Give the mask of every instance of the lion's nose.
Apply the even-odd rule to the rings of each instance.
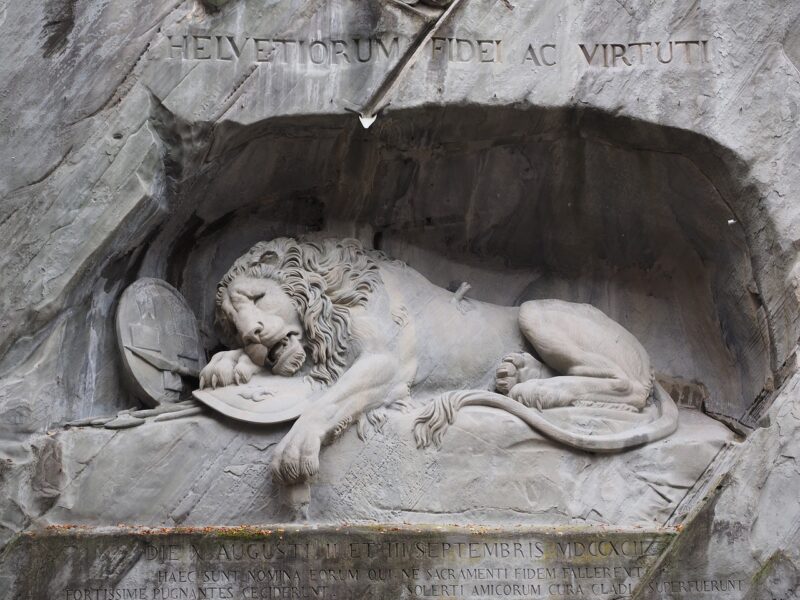
[[[263,331],[263,325],[260,323],[254,327],[244,334],[243,341],[247,344],[257,344],[261,342],[261,335]]]

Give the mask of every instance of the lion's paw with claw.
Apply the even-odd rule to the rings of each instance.
[[[272,464],[273,477],[277,482],[285,484],[296,484],[309,480],[319,472],[319,455],[322,441],[324,437],[324,428],[305,421],[301,417],[277,446],[273,457]]]
[[[200,373],[200,389],[222,387],[230,385],[238,385],[246,383],[262,368],[252,362],[243,350],[230,350],[216,353]]]

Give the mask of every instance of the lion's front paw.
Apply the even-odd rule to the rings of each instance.
[[[522,352],[520,353],[512,353],[503,358],[496,370],[496,390],[500,393],[508,395],[513,387],[519,383],[532,379],[547,376],[543,371],[545,366],[529,353]]]
[[[272,463],[273,478],[279,483],[286,484],[294,484],[306,481],[317,474],[319,470],[319,456],[323,434],[320,428],[298,421],[278,445],[276,449]]]
[[[249,382],[252,376],[264,368],[254,363],[246,353],[243,353],[239,358],[234,369],[233,377],[234,381],[237,385]]]
[[[242,350],[222,351],[214,355],[207,365],[201,370],[199,384],[201,389],[208,387],[215,388],[230,385],[236,383],[236,368],[240,358],[243,354]]]

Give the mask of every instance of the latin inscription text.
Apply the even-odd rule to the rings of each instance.
[[[109,576],[105,586],[102,577],[92,577],[92,584],[67,584],[57,596],[63,600],[314,599],[337,600],[368,597],[421,599],[436,598],[521,600],[525,598],[553,598],[597,600],[629,598],[669,543],[669,536],[659,535],[562,536],[516,535],[511,540],[489,535],[443,534],[444,538],[404,534],[312,535],[273,531],[243,539],[231,539],[170,536],[150,539],[134,551],[130,545],[105,547],[98,558],[86,557],[94,565],[116,565],[110,557],[135,557],[123,578]],[[687,600],[705,596],[717,598],[734,597],[746,588],[743,580],[732,577],[714,579],[654,580],[643,584],[653,592]]]
[[[566,62],[575,62],[587,68],[629,68],[672,65],[699,66],[712,62],[713,54],[710,39],[642,40],[623,42],[583,42],[572,45],[560,46],[553,42],[539,41],[508,42],[502,39],[460,36],[446,37],[433,36],[428,43],[430,64],[490,65],[496,64],[551,68]],[[168,34],[153,56],[168,60],[233,62],[242,61],[259,64],[308,65],[315,67],[350,67],[379,62],[392,64],[410,49],[410,40],[393,35],[371,36],[345,36],[322,39],[303,39],[284,37],[266,37],[205,34]]]

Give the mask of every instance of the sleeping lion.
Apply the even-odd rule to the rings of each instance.
[[[631,333],[592,306],[556,300],[527,301],[518,307],[506,307],[461,298],[429,281],[409,266],[364,249],[356,239],[309,241],[281,238],[259,243],[238,259],[219,283],[216,298],[216,318],[225,342],[232,350],[216,353],[200,374],[201,389],[244,383],[262,369],[283,377],[306,376],[326,389],[300,416],[276,449],[272,471],[279,481],[298,484],[318,472],[320,449],[370,410],[411,398],[433,398],[417,419],[415,434],[419,446],[438,441],[461,407],[468,405],[490,406],[510,412],[547,437],[575,448],[597,452],[618,450],[665,437],[677,428],[677,409],[665,392],[655,385],[647,353]],[[549,408],[583,406],[639,412],[649,403],[661,403],[659,418],[620,433],[596,435],[574,432],[556,425],[545,416]]]

